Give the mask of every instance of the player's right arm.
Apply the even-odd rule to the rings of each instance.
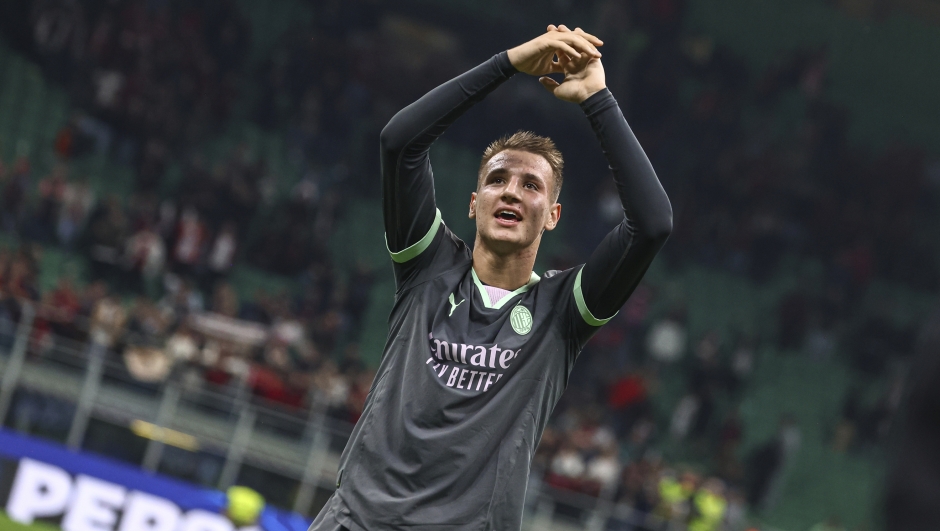
[[[429,156],[430,146],[459,116],[516,72],[504,52],[456,78],[442,84],[396,114],[383,129],[380,136],[380,150],[383,186],[383,206],[387,245],[394,262],[401,264],[407,262],[421,254],[431,243],[442,221],[435,203],[433,177]]]
[[[387,245],[394,262],[403,264],[418,256],[430,246],[441,223],[440,216],[435,203],[433,177],[429,157],[430,146],[464,112],[517,72],[541,75],[561,71],[556,55],[568,57],[600,56],[596,47],[602,44],[592,37],[550,31],[510,50],[501,53],[473,69],[439,86],[395,115],[381,132],[380,141],[383,188],[383,206]]]

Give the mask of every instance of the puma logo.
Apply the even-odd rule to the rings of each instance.
[[[450,293],[448,300],[451,305],[451,308],[449,313],[448,316],[451,316],[456,308],[466,300],[464,299],[457,303],[455,303],[455,298],[453,292],[451,295]]]

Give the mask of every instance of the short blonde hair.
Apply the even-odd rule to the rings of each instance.
[[[506,150],[517,150],[531,153],[541,156],[548,162],[553,174],[553,187],[551,195],[552,201],[556,202],[559,196],[563,181],[563,171],[564,163],[562,155],[550,138],[541,136],[529,131],[519,131],[509,136],[504,136],[488,145],[483,154],[478,172],[478,188],[482,180],[484,167],[497,154]]]

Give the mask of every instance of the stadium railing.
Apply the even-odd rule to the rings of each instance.
[[[59,441],[72,448],[104,454],[149,470],[222,489],[240,482],[247,467],[291,482],[290,496],[273,497],[272,502],[303,514],[314,515],[333,489],[339,457],[353,426],[328,416],[322,403],[315,401],[305,410],[289,411],[253,398],[244,388],[224,388],[206,382],[195,388],[172,376],[159,385],[133,379],[116,355],[103,346],[56,336],[51,346],[36,333],[36,305],[22,302],[18,321],[0,317],[0,426]],[[686,526],[644,516],[625,505],[613,503],[612,494],[597,497],[551,487],[542,482],[542,473],[533,472],[526,502],[525,528],[552,531],[622,529],[676,531]],[[197,462],[186,471],[177,460]]]

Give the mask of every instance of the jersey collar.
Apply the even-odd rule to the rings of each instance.
[[[486,308],[497,309],[502,307],[515,296],[527,291],[533,286],[540,281],[540,277],[533,271],[528,282],[521,287],[507,294],[494,304],[490,303],[489,297],[483,284],[478,277],[474,269],[471,266],[471,272],[473,280],[480,294]]]

